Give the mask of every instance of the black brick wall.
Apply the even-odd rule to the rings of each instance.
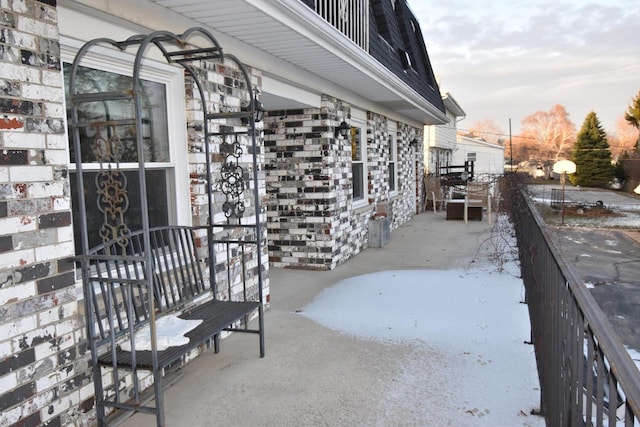
[[[62,212],[60,213],[54,213],[41,215],[39,218],[39,228],[53,228],[62,227],[66,226],[71,225],[71,212]]]
[[[0,412],[17,404],[21,402],[29,400],[34,395],[35,391],[35,383],[28,383],[16,388],[11,391],[0,396]]]
[[[39,296],[40,295],[74,285],[75,283],[75,276],[73,271],[67,273],[55,276],[48,277],[44,279],[37,281],[37,286]]]
[[[0,361],[0,377],[5,375],[15,370],[23,367],[34,362],[35,362],[35,350],[32,348],[25,351],[19,352],[7,357]]]

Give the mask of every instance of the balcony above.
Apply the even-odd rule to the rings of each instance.
[[[207,27],[217,34],[227,36],[253,48],[261,54],[248,58],[242,57],[242,52],[232,51],[245,62],[262,70],[266,76],[284,81],[343,99],[352,100],[363,107],[384,108],[422,124],[441,124],[447,122],[437,86],[433,86],[435,96],[426,95],[400,73],[369,54],[369,0],[152,0],[155,4]],[[133,8],[123,0],[114,0],[125,9],[117,11],[124,19],[128,19],[127,10]],[[268,92],[263,95],[264,104],[269,105],[269,96]],[[299,108],[295,100],[291,100],[289,108]],[[270,63],[271,59],[277,60],[280,64],[273,67]],[[278,99],[278,105],[282,105],[282,99]],[[114,5],[110,12],[117,10]]]

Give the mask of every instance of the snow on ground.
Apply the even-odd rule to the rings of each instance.
[[[640,201],[629,196],[629,202],[619,201],[611,203],[605,203],[605,207],[621,215],[601,218],[575,217],[565,217],[565,224],[568,226],[591,227],[610,228],[640,228]],[[534,192],[532,199],[535,203],[549,206],[551,202],[550,195],[551,197],[550,187],[534,185],[530,187]],[[580,191],[567,191],[566,199],[567,203],[572,202],[571,197],[576,198],[575,202],[580,202]]]
[[[633,349],[625,346],[626,349],[632,359],[635,363],[638,369],[640,370],[640,352]]]
[[[483,426],[544,426],[543,418],[531,415],[531,410],[538,408],[540,398],[533,346],[523,343],[531,338],[527,306],[521,303],[524,291],[522,281],[516,277],[517,265],[509,261],[502,272],[492,266],[476,267],[472,270],[399,270],[368,274],[344,280],[325,290],[302,311],[304,315],[329,328],[364,339],[412,346],[415,352],[403,366],[403,375],[394,383],[384,400],[387,407],[404,406],[414,416],[419,413],[422,425]],[[436,422],[433,413],[439,413]]]
[[[626,229],[624,228],[633,229],[640,228],[640,215],[638,212],[626,211],[616,211],[624,216],[616,216],[601,218],[565,217],[565,224],[568,226],[590,227],[599,228],[615,228]]]

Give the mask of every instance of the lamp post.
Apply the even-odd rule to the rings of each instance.
[[[576,173],[576,166],[574,162],[569,160],[560,160],[553,165],[553,172],[557,173],[561,175],[562,191],[561,219],[561,224],[564,225],[565,203],[565,190],[566,174]]]

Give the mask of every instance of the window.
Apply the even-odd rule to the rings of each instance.
[[[388,138],[388,176],[389,192],[393,193],[397,191],[397,142],[396,134],[395,130],[390,130]]]
[[[364,200],[365,194],[365,178],[364,174],[365,172],[365,152],[362,132],[361,128],[352,126],[350,131],[352,162],[353,188],[353,200],[356,201]]]
[[[172,223],[188,223],[190,216],[186,159],[186,144],[169,144],[170,140],[181,134],[180,141],[184,141],[186,133],[184,117],[184,95],[182,75],[176,68],[162,64],[150,74],[141,76],[144,93],[142,117],[145,146],[144,157],[146,172],[150,226]],[[69,139],[71,158],[70,179],[76,252],[81,249],[80,227],[75,168],[76,157],[82,157],[86,188],[91,188],[100,170],[96,152],[90,147],[97,146],[96,142],[104,144],[116,137],[120,139],[119,164],[127,183],[128,207],[125,212],[125,221],[131,230],[141,226],[141,204],[138,197],[139,176],[137,166],[138,158],[134,131],[128,126],[105,126],[100,128],[88,127],[80,129],[82,152],[75,154],[71,138]],[[131,87],[131,78],[128,74],[132,61],[121,57],[109,58],[101,54],[102,58],[88,57],[87,63],[80,67],[78,73],[81,92],[109,92],[125,90]],[[81,121],[85,119],[106,121],[134,117],[134,103],[128,100],[103,100],[83,104],[78,112]],[[104,213],[98,208],[96,191],[87,190],[85,194],[86,200],[86,213],[90,248],[100,243]],[[69,73],[75,53],[72,48],[63,46],[62,51],[65,82],[65,95],[69,97]],[[72,110],[67,102],[67,115]]]

